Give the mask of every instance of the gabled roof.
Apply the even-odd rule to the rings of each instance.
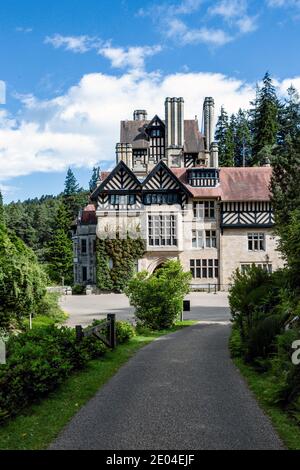
[[[180,189],[190,196],[192,195],[192,194],[186,185],[182,184],[182,183],[177,177],[175,173],[161,160],[152,170],[143,182],[142,184],[142,188],[144,189],[148,189],[147,186],[149,186],[149,182],[162,170],[166,175],[168,175],[171,180],[173,180]]]
[[[121,121],[121,126],[120,143],[132,144],[133,149],[141,149],[149,147],[149,139],[147,133],[147,127],[157,118],[161,121],[162,125],[165,125],[165,121],[160,119],[157,115],[151,121],[147,120],[141,121],[127,120],[129,121]],[[197,120],[184,120],[184,137],[185,141],[184,146],[184,151],[187,153],[198,153],[204,150],[204,137],[199,130],[199,125]]]
[[[92,194],[91,196],[91,200],[96,200],[98,196],[99,193],[106,190],[107,189],[113,189],[111,188],[107,188],[110,182],[112,182],[115,176],[116,177],[122,171],[129,175],[132,180],[135,184],[135,185],[134,189],[138,188],[139,189],[141,188],[141,184],[137,177],[136,176],[128,167],[123,161],[120,161],[113,171],[110,172]],[[101,175],[102,176],[103,172]]]
[[[152,120],[151,120],[147,126],[147,128],[150,128],[156,120],[157,121],[159,122],[161,126],[165,127],[165,123],[160,119],[158,115],[155,115]]]

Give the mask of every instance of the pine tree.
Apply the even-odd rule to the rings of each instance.
[[[227,130],[225,136],[225,152],[222,164],[221,166],[231,167],[234,166],[235,146],[236,121],[234,113],[230,118],[230,122]]]
[[[0,224],[4,225],[5,223],[4,206],[3,202],[3,198],[1,190],[0,191]]]
[[[300,182],[300,138],[293,140],[289,134],[283,144],[277,146],[273,160],[273,171],[271,184],[272,196],[272,204],[274,208],[275,218],[275,232],[279,238],[279,247],[290,268],[291,277],[291,284],[298,288],[300,284],[300,218],[300,196],[299,192]]]
[[[215,139],[218,144],[219,150],[219,160],[220,166],[224,166],[224,163],[226,159],[226,135],[229,127],[228,116],[228,115],[223,106],[221,108],[221,112],[216,126]]]
[[[94,167],[93,170],[92,176],[90,181],[89,184],[90,191],[91,193],[95,190],[97,186],[97,182],[99,177],[100,168],[98,167]]]
[[[251,166],[251,155],[252,151],[251,142],[251,133],[248,115],[249,114],[241,109],[237,112],[236,121],[235,144],[235,154],[234,158],[235,162],[235,166],[241,167],[242,166]]]
[[[257,165],[263,164],[263,159],[266,152],[271,153],[273,148],[277,141],[277,135],[279,128],[279,102],[277,98],[275,89],[270,75],[267,71],[263,79],[263,85],[261,89],[258,89],[257,94],[252,113],[253,153],[253,163]]]
[[[65,196],[69,196],[78,193],[80,189],[79,190],[79,185],[75,176],[71,168],[69,168],[67,174],[65,181],[65,185],[64,194]]]
[[[289,135],[292,141],[296,141],[300,134],[300,98],[299,94],[292,84],[287,90],[288,96],[280,110],[279,117],[280,124],[279,139],[279,144],[282,145]]]
[[[73,279],[72,269],[73,265],[73,255],[72,242],[69,236],[69,220],[68,213],[64,204],[65,203],[61,203],[58,208],[55,220],[55,229],[49,246],[48,255],[48,270],[50,278],[57,283],[61,284],[63,280],[70,285]]]
[[[71,169],[69,168],[66,178],[65,183],[65,187],[63,195],[63,201],[65,205],[68,214],[69,220],[70,225],[74,219],[78,216],[79,209],[86,204],[88,199],[87,194],[83,189],[79,187],[79,185],[75,176]]]

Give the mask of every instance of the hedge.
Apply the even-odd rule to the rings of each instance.
[[[0,365],[0,422],[16,415],[27,406],[45,396],[56,388],[71,374],[86,367],[89,360],[101,357],[107,350],[106,346],[94,337],[85,337],[81,343],[76,342],[75,330],[65,327],[48,326],[10,337],[7,346],[7,365]],[[121,344],[129,340],[134,333],[133,327],[127,323],[117,322],[117,343]]]

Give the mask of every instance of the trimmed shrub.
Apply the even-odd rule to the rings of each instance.
[[[254,362],[257,358],[265,359],[269,357],[272,352],[273,354],[276,350],[275,338],[281,331],[282,327],[281,318],[274,315],[269,317],[262,319],[254,328],[250,330],[248,339],[247,343],[246,360],[249,362]]]
[[[141,325],[157,330],[166,329],[172,327],[182,311],[184,297],[189,293],[191,276],[190,272],[184,272],[179,261],[175,261],[171,260],[166,262],[162,268],[158,270],[150,276],[146,271],[139,273],[131,279],[125,292],[129,298],[130,302],[135,308],[135,317]]]
[[[85,295],[86,291],[86,287],[81,285],[74,285],[72,289],[72,294],[75,295]]]

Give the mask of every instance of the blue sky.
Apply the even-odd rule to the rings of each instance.
[[[165,96],[184,96],[187,118],[201,117],[202,100],[206,96],[215,96],[217,109],[223,104],[230,113],[247,104],[253,95],[255,83],[268,70],[273,74],[281,96],[292,81],[300,90],[300,63],[297,59],[299,46],[300,0],[172,0],[168,1],[104,0],[42,0],[2,0],[0,4],[0,147],[0,184],[6,201],[61,192],[67,167],[72,167],[81,185],[87,185],[93,165],[100,163],[104,170],[113,166],[115,145],[118,140],[120,119],[131,118],[134,108],[146,108],[151,113],[163,114],[163,105]],[[3,98],[4,84],[6,88],[6,102]]]

